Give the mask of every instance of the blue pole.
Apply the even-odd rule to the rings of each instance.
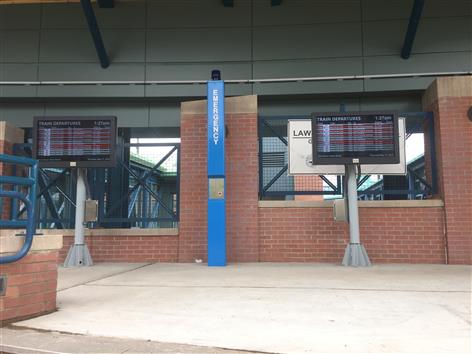
[[[226,222],[225,161],[225,126],[224,119],[225,115],[224,98],[224,83],[220,77],[219,71],[212,71],[212,79],[207,84],[207,119],[208,134],[207,138],[208,146],[208,165],[207,169],[208,181],[208,266],[226,266]]]

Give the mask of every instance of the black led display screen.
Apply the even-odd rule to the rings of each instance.
[[[110,116],[96,116],[94,117],[34,117],[33,136],[33,154],[34,158],[38,159],[41,167],[114,167],[116,164],[115,158],[116,138],[116,117]]]
[[[350,164],[354,163],[371,164],[393,164],[399,162],[399,150],[398,119],[396,113],[361,113],[312,113],[312,127],[313,137],[312,141],[313,153],[313,164],[323,165]]]

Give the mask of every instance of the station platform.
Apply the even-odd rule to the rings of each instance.
[[[99,263],[92,267],[60,269],[58,288],[58,311],[41,317],[14,323],[2,329],[2,344],[0,350],[9,353],[166,353],[237,353],[241,351],[273,353],[368,352],[463,353],[471,351],[471,283],[472,267],[445,265],[375,265],[369,268],[352,268],[329,264],[267,263],[230,264],[226,267],[208,267],[204,264],[128,263]]]

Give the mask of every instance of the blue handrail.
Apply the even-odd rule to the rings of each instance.
[[[30,167],[29,177],[4,176],[0,176],[0,198],[20,199],[25,205],[27,214],[27,219],[17,220],[14,216],[14,220],[0,220],[0,228],[26,228],[26,233],[24,243],[20,250],[16,254],[0,257],[0,265],[17,261],[26,256],[31,247],[36,226],[35,221],[36,182],[37,181],[38,165],[37,160],[23,157],[0,154],[0,162],[26,166]],[[17,186],[24,186],[29,187],[29,193],[26,195],[17,191],[3,190],[3,184],[11,184]]]

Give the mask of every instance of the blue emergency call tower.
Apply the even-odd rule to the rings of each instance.
[[[221,80],[221,75],[219,70],[212,70],[212,80],[208,81],[207,86],[207,117],[208,135],[207,139],[208,143],[208,220],[208,266],[226,266],[226,226],[225,159],[225,132],[224,81]]]

